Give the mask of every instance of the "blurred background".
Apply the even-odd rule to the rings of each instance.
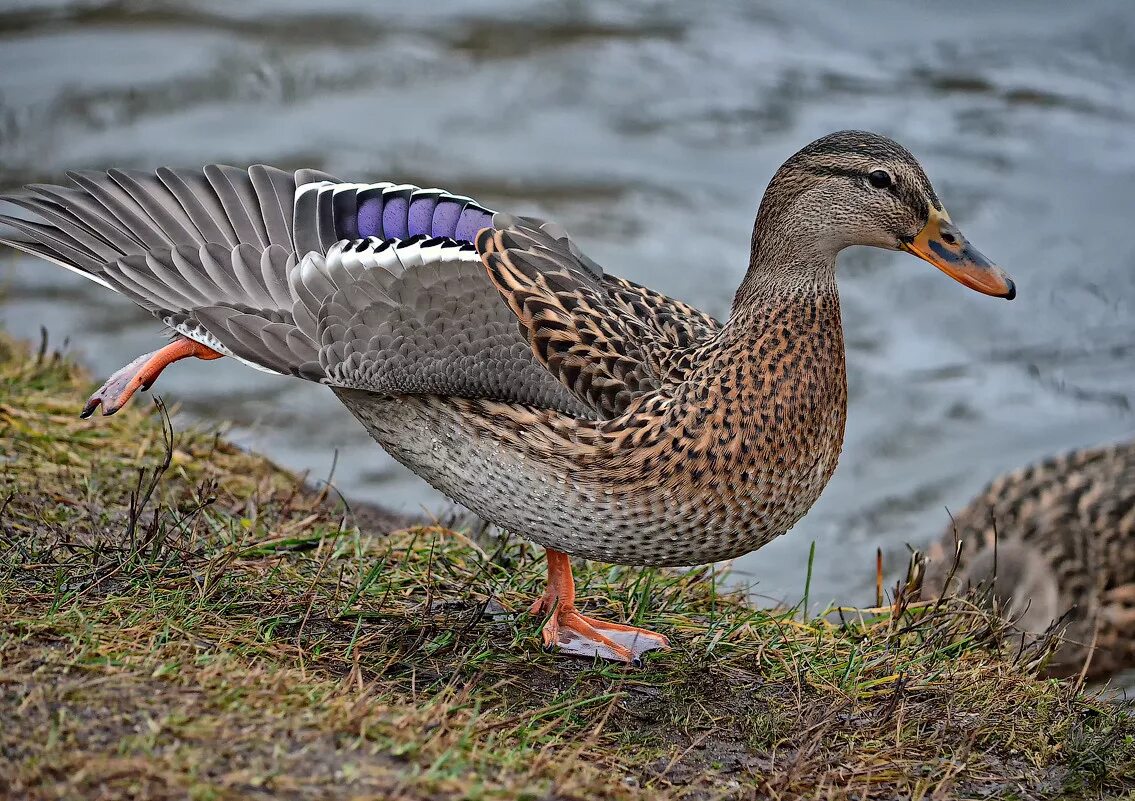
[[[766,182],[783,159],[817,136],[843,128],[867,128],[895,137],[919,156],[951,215],[974,244],[1014,275],[1020,294],[1012,304],[972,293],[909,255],[854,249],[841,255],[840,279],[848,346],[851,401],[846,443],[838,471],[819,503],[789,535],[736,562],[734,575],[762,598],[798,600],[811,544],[816,543],[812,599],[869,604],[874,598],[874,548],[882,546],[892,574],[905,565],[907,543],[921,547],[943,532],[949,515],[998,472],[1067,448],[1119,439],[1135,432],[1135,135],[1135,5],[1128,0],[911,3],[907,0],[728,2],[561,0],[441,0],[414,4],[359,0],[204,2],[0,0],[0,187],[61,180],[65,169],[271,163],[284,168],[317,167],[351,180],[394,179],[473,195],[487,206],[555,218],[606,268],[724,316],[746,265],[753,216]],[[178,364],[157,385],[167,400],[181,404],[182,423],[232,421],[235,439],[317,479],[329,476],[346,495],[402,510],[441,512],[447,502],[385,455],[324,388],[222,362]],[[158,323],[128,302],[68,272],[5,249],[0,254],[0,327],[30,339],[45,325],[56,345],[67,338],[99,379],[164,341]]]

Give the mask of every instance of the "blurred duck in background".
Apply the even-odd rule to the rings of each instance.
[[[1034,641],[1054,624],[1065,631],[1048,667],[1049,675],[1101,677],[1135,665],[1135,440],[1111,445],[1076,450],[1019,468],[994,479],[953,521],[939,542],[932,547],[924,588],[935,594],[981,586],[1012,621],[1024,643]]]

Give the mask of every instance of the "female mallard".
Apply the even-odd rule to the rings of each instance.
[[[943,209],[922,169],[907,150],[878,134],[845,131],[821,138],[791,157],[773,177],[756,216],[749,268],[725,323],[637,284],[606,274],[554,224],[490,211],[467,198],[406,185],[344,182],[311,169],[289,174],[269,167],[71,173],[77,188],[34,186],[10,199],[44,221],[7,220],[29,238],[4,240],[122,293],[159,317],[176,335],[174,342],[118,371],[90,400],[82,413],[113,413],[176,359],[234,357],[256,368],[326,383],[386,450],[437,489],[504,529],[525,534],[548,549],[549,584],[531,612],[548,616],[543,640],[573,653],[627,660],[668,643],[661,634],[586,618],[575,609],[569,554],[631,565],[686,565],[730,558],[759,547],[789,529],[814,503],[836,466],[847,414],[844,352],[835,274],[836,253],[854,244],[910,251],[977,291],[1012,299],[1013,282],[965,241]]]
[[[1053,675],[1079,674],[1088,665],[1087,675],[1105,675],[1135,664],[1135,441],[1125,443],[1079,450],[1024,467],[996,478],[955,518],[942,539],[931,550],[925,586],[933,593],[942,592],[952,571],[951,589],[981,585],[989,590],[989,597],[997,599],[1026,639],[1043,633],[1056,621],[1067,628],[1048,668]],[[955,542],[960,543],[958,566],[953,568]]]

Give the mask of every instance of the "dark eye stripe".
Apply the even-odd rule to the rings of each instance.
[[[808,165],[808,171],[815,175],[827,177],[846,177],[861,180],[866,179],[869,184],[874,186],[870,178],[871,173],[865,174],[860,170],[828,166]],[[902,200],[898,184],[892,179],[885,189]],[[878,170],[876,172],[885,173],[885,171]]]
[[[846,168],[814,165],[808,165],[805,169],[815,175],[826,177],[839,177],[862,178],[863,174],[862,171]]]

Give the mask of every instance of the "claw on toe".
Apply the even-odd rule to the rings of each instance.
[[[104,416],[114,414],[124,406],[137,391],[149,389],[161,373],[169,364],[184,358],[193,357],[205,360],[220,358],[223,354],[188,338],[180,338],[159,350],[140,356],[113,374],[88,400],[80,413],[80,418],[88,418],[101,404]]]
[[[663,635],[641,628],[605,622],[583,615],[573,608],[557,611],[545,625],[543,632],[545,647],[554,648],[565,653],[592,658],[597,656],[609,660],[639,664],[643,654],[651,650],[669,648],[669,640]]]
[[[145,382],[140,377],[140,371],[154,354],[144,354],[114,373],[88,400],[80,413],[80,418],[89,418],[101,404],[104,416],[112,415],[122,408],[139,389],[148,389],[152,382]]]
[[[581,614],[574,607],[574,582],[568,557],[559,551],[547,550],[549,574],[547,591],[530,608],[530,614],[549,617],[543,628],[543,640],[546,648],[591,658],[595,657],[637,664],[644,653],[653,649],[669,649],[669,640],[663,635],[637,627],[605,622]]]

